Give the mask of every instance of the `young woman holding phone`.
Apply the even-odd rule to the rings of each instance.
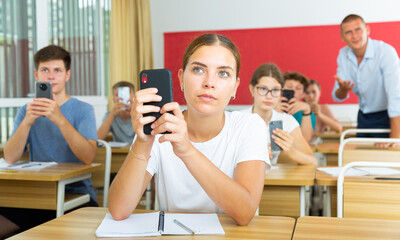
[[[279,146],[282,148],[282,151],[270,151],[270,157],[273,164],[277,163],[278,155],[282,154],[287,158],[299,164],[317,164],[317,160],[314,156],[310,147],[304,138],[298,123],[293,116],[285,113],[281,113],[274,110],[280,99],[283,85],[283,77],[279,68],[274,63],[266,63],[259,66],[254,72],[250,83],[249,88],[254,100],[254,103],[252,107],[243,111],[257,113],[265,122],[268,127],[270,121],[282,121],[283,129],[277,129],[273,130],[274,135],[271,136],[272,140]]]
[[[222,35],[205,34],[192,41],[185,51],[182,68],[178,73],[181,88],[187,103],[187,110],[182,112],[178,102],[166,103],[162,108],[143,104],[147,102],[160,101],[156,87],[137,91],[131,112],[133,129],[137,135],[132,145],[131,150],[113,182],[109,194],[109,209],[114,219],[125,219],[133,212],[153,176],[160,210],[187,212],[223,212],[229,215],[240,225],[247,225],[253,217],[259,205],[264,184],[265,169],[270,167],[267,149],[267,130],[265,124],[259,116],[237,112],[226,112],[224,109],[235,94],[240,81],[238,77],[240,65],[240,56],[234,43]],[[158,112],[159,110],[163,115],[153,123],[151,135],[144,135],[143,125],[155,121],[154,117],[143,117],[143,113]],[[166,131],[171,134],[158,134]]]

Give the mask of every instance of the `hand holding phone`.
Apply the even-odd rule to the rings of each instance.
[[[44,98],[53,99],[52,92],[52,83],[50,82],[43,82],[37,81],[36,84],[36,92],[35,97],[38,98]]]
[[[172,78],[170,70],[166,69],[154,69],[152,70],[143,70],[140,74],[140,89],[153,88],[159,89],[157,95],[160,95],[163,99],[159,102],[148,102],[143,105],[154,105],[162,108],[165,103],[173,102]],[[150,135],[152,130],[151,127],[152,122],[148,124],[144,125],[144,134]],[[143,115],[144,117],[149,116],[153,116],[157,119],[163,115],[159,112],[150,112],[152,113],[147,113]]]
[[[282,102],[288,102],[294,97],[294,90],[284,89],[282,93],[282,96],[286,98],[288,100],[286,101],[286,100]]]
[[[130,88],[128,87],[118,87],[118,94],[117,94],[119,98],[122,98],[119,101],[123,103],[128,106],[129,104],[130,106]],[[120,108],[125,110],[127,109],[125,108]]]
[[[269,127],[270,137],[271,147],[272,151],[280,151],[283,149],[278,145],[277,145],[272,137],[273,133],[273,130],[278,128],[279,129],[283,129],[282,121],[270,121],[269,123]]]

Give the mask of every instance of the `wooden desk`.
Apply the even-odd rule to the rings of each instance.
[[[392,202],[396,202],[397,195],[398,187],[395,186],[399,184],[399,181],[381,180],[376,180],[375,177],[377,176],[363,176],[359,177],[345,177],[345,183],[349,190],[357,193],[358,189],[366,188],[371,190],[371,196],[377,196],[384,198],[389,195],[392,195]],[[337,177],[332,176],[324,173],[320,171],[316,171],[316,184],[322,186],[326,187],[325,193],[323,197],[324,199],[324,216],[336,216],[337,210]],[[386,176],[387,177],[394,177],[400,178],[400,176],[396,175]],[[364,196],[360,193],[360,197],[367,197],[369,196]],[[368,212],[372,212],[376,211],[376,207],[374,210]],[[374,203],[378,204],[378,200]]]
[[[117,173],[120,168],[125,160],[128,153],[129,152],[130,144],[127,145],[129,146],[118,148],[114,148],[116,147],[111,148],[112,150],[111,173]],[[95,162],[104,163],[105,159],[105,155],[106,151],[104,147],[100,147],[97,149],[97,153],[96,157]]]
[[[57,210],[57,216],[61,216],[64,212],[64,209],[69,209],[70,203],[82,197],[81,195],[72,195],[68,194],[68,198],[65,200],[65,185],[74,182],[83,180],[91,177],[91,173],[101,166],[98,164],[87,165],[75,163],[58,163],[57,165],[48,167],[40,170],[25,170],[21,171],[11,170],[0,170],[0,206],[4,207],[27,208],[40,209]]]
[[[326,132],[316,133],[316,135],[314,136],[321,138],[324,144],[325,143],[339,143],[340,141],[341,133],[340,133],[333,131],[330,131]],[[345,138],[354,137],[357,135],[354,133],[348,133]]]
[[[14,240],[19,239],[39,240],[54,239],[62,240],[67,239],[95,239],[95,231],[100,224],[108,210],[105,208],[82,208],[75,211],[26,231],[10,238]],[[231,218],[224,214],[219,214],[219,218],[226,235],[202,235],[172,236],[150,237],[143,237],[121,238],[122,239],[133,239],[138,240],[145,239],[149,239],[153,240],[158,239],[245,239],[290,239],[293,234],[295,219],[287,217],[265,216],[255,216],[248,226],[237,226]],[[109,238],[100,238],[103,239],[111,239]]]
[[[277,164],[273,167],[278,167],[271,170],[266,174],[263,193],[259,208],[259,213],[262,215],[269,215],[292,216],[298,217],[299,216],[304,216],[306,211],[305,186],[313,186],[315,178],[315,165]]]
[[[335,143],[331,142],[327,143],[322,143],[316,144],[315,151],[324,154],[325,158],[326,166],[338,166],[338,155],[340,143],[339,142]],[[388,154],[388,157],[391,156],[391,153],[386,153],[383,151],[388,150],[392,152],[400,151],[400,150],[395,148],[383,149],[374,147],[373,144],[368,144],[370,143],[364,144],[366,143],[362,144],[346,144],[344,148],[344,150],[356,150],[351,154],[350,155],[351,159],[354,155],[362,156],[360,154],[364,155],[367,154],[371,153],[374,151],[381,151],[383,155],[384,154]]]
[[[382,240],[389,239],[400,239],[400,220],[388,220],[366,219],[344,218],[309,217],[302,217],[297,219],[297,221],[294,233],[293,240],[330,239],[334,240],[339,239],[361,239],[366,240],[371,239],[378,239]]]

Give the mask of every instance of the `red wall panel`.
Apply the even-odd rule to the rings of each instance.
[[[182,66],[182,59],[184,51],[188,44],[196,37],[205,33],[220,33],[230,38],[238,46],[242,59],[240,72],[239,76],[241,80],[236,99],[229,104],[252,104],[252,99],[248,87],[253,71],[261,64],[267,62],[273,62],[277,64],[283,72],[288,71],[298,71],[304,74],[309,78],[317,80],[322,85],[322,90],[321,103],[334,103],[331,96],[337,65],[336,60],[340,48],[344,47],[345,43],[341,41],[339,25],[327,25],[326,26],[294,27],[254,29],[186,32],[164,33],[165,64],[165,68],[169,68],[172,72],[174,92],[174,100],[181,104],[185,104],[184,98],[179,86],[179,82],[177,78],[177,72]],[[396,48],[398,53],[400,49],[400,22],[369,23],[372,38],[382,40],[390,44]],[[343,103],[357,103],[357,97],[352,94],[350,98]]]

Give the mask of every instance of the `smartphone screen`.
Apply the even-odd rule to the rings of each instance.
[[[283,121],[273,121],[269,122],[269,129],[270,137],[271,147],[272,151],[280,151],[283,149],[279,146],[278,146],[272,138],[271,136],[274,135],[272,131],[275,129],[280,128],[278,129],[283,129],[282,122]]]
[[[140,74],[140,89],[153,88],[157,88],[159,93],[156,93],[162,97],[162,102],[153,102],[145,103],[145,105],[153,105],[161,107],[165,104],[173,101],[173,97],[172,80],[171,73],[169,69],[154,69],[152,70],[143,70]],[[144,134],[150,135],[152,130],[150,126],[153,123],[149,123],[144,126]],[[157,113],[151,112],[153,113],[144,114],[144,116],[152,116],[156,117],[156,121],[161,115],[158,111]]]
[[[118,97],[123,99],[118,100],[127,105],[131,104],[130,103],[129,101],[130,97],[130,88],[128,87],[118,87]]]
[[[287,98],[289,102],[294,96],[294,90],[292,90],[284,89],[282,93],[282,96]]]
[[[44,98],[53,99],[52,92],[52,83],[50,82],[43,82],[37,81],[36,84],[36,92],[35,97],[38,98]]]

